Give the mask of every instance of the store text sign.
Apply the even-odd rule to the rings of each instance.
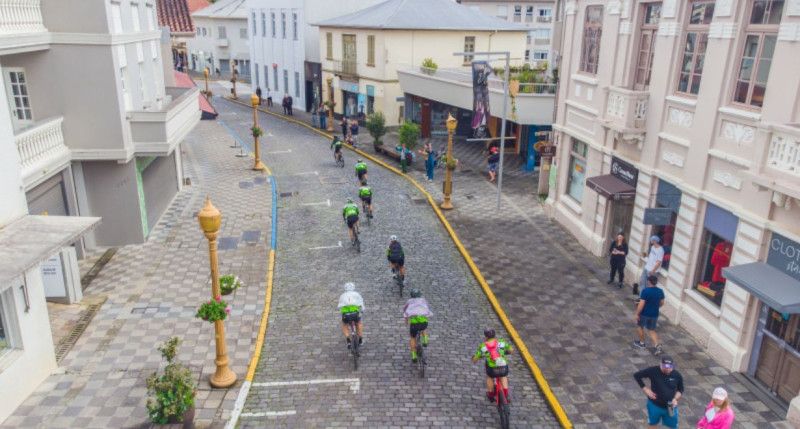
[[[786,274],[800,281],[800,244],[773,232],[769,245],[769,251],[767,261],[769,265],[780,270]]]
[[[613,156],[611,164],[611,174],[622,181],[634,188],[637,186],[638,176],[638,170],[632,165]]]

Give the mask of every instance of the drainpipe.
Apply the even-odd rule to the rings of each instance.
[[[492,50],[491,46],[492,36],[493,36],[498,33],[498,30],[493,30],[489,36],[488,49],[487,51],[491,52]]]

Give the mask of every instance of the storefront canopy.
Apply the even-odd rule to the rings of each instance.
[[[621,199],[634,198],[636,192],[634,187],[611,174],[596,176],[586,180],[586,186],[590,188],[606,198]]]
[[[762,262],[756,262],[724,268],[723,275],[726,279],[735,283],[757,297],[778,312],[791,314],[800,313],[800,282],[777,269]]]

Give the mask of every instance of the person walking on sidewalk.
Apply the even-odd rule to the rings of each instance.
[[[288,95],[287,104],[288,114],[289,116],[293,116],[293,100],[292,96]]]
[[[684,389],[683,379],[680,373],[674,369],[674,360],[668,356],[662,356],[660,365],[646,368],[636,372],[633,376],[635,380],[647,397],[648,428],[654,429],[660,424],[672,428],[678,428],[678,401],[682,396]],[[650,387],[645,386],[644,379],[650,379]]]
[[[326,105],[322,104],[319,109],[319,119],[320,129],[325,130],[327,127],[327,110]]]
[[[488,168],[489,181],[493,183],[496,179],[496,174],[499,163],[500,158],[496,147],[492,147],[490,150],[490,154],[487,160]]]
[[[639,286],[645,287],[648,277],[656,275],[661,266],[664,256],[664,250],[660,243],[661,242],[659,237],[655,235],[650,237],[650,248],[649,252],[646,256],[646,260],[640,278],[639,283],[634,283],[633,288],[633,294],[638,294]]]
[[[314,128],[318,128],[319,123],[318,118],[319,118],[318,114],[318,110],[314,107],[312,107],[312,112],[311,110],[312,116],[312,125]]]
[[[285,94],[282,100],[282,104],[283,112],[284,115],[288,115],[288,94]]]
[[[436,160],[435,153],[430,142],[425,144],[423,149],[419,151],[419,153],[426,156],[426,175],[428,181],[433,181],[434,177],[434,172],[435,164]]]
[[[352,137],[352,144],[354,147],[358,144],[359,124],[357,119],[352,119],[350,122],[350,133]]]
[[[734,421],[735,417],[734,413],[731,407],[727,392],[723,387],[717,387],[712,394],[712,399],[707,406],[703,417],[698,422],[696,427],[699,429],[730,429]]]
[[[659,355],[663,352],[656,330],[660,307],[664,305],[665,297],[664,291],[657,286],[658,278],[653,275],[647,278],[647,286],[642,291],[637,306],[635,318],[639,340],[632,343],[635,348],[642,349],[646,349],[644,330],[647,329],[655,348],[654,354]]]
[[[609,249],[610,261],[610,275],[608,284],[613,284],[615,275],[618,273],[619,282],[618,283],[618,288],[622,288],[624,280],[624,269],[628,252],[628,246],[623,233],[619,233],[616,238],[611,244]]]
[[[341,120],[340,125],[342,132],[342,140],[348,141],[347,137],[349,133],[348,121],[347,120],[346,116],[343,115]]]
[[[273,99],[270,91],[268,87],[267,100],[267,107],[272,107],[273,105]]]
[[[258,105],[261,106],[262,102],[262,91],[260,87],[261,86],[258,86],[255,91],[256,95],[258,98]]]

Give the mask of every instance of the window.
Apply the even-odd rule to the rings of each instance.
[[[466,36],[464,46],[464,52],[468,53],[475,52],[475,36]],[[475,56],[472,55],[464,55],[464,65],[472,62]]]
[[[111,3],[111,7],[112,25],[113,25],[112,32],[115,34],[119,34],[123,32],[123,26],[121,16],[121,9],[119,3]]]
[[[261,12],[261,19],[262,33],[262,37],[267,37],[267,29],[266,14],[263,12]]]
[[[281,30],[282,38],[285,39],[286,39],[286,14],[285,12],[281,12]]]
[[[32,121],[32,112],[27,87],[27,82],[24,70],[20,69],[12,69],[8,71],[8,89],[9,87],[12,114],[16,123],[26,123]]]
[[[159,46],[159,42],[155,41],[151,41],[152,59],[156,62],[158,58]]]
[[[139,84],[140,98],[140,102],[143,108],[145,107],[145,104],[147,104],[146,87],[145,83],[144,78],[143,68],[140,67],[139,72]]]
[[[275,91],[279,91],[279,75],[278,70],[276,67],[272,69],[274,70],[273,71],[274,89]]]
[[[144,61],[144,57],[143,48],[142,42],[137,42],[136,45],[137,62],[141,63]]]
[[[16,321],[17,319],[14,306],[14,287],[12,287],[0,292],[0,357],[14,348],[19,348],[18,339],[18,332],[16,329]]]
[[[367,38],[367,66],[375,66],[375,35],[368,35]]]
[[[526,48],[524,58],[526,61],[530,60],[530,50],[527,50]]]
[[[135,4],[131,4],[131,11],[133,26],[133,31],[136,32],[140,32],[141,30],[140,13],[139,6]]]
[[[548,52],[544,51],[535,51],[533,55],[533,59],[536,60],[547,60],[548,58]]]
[[[257,36],[257,24],[256,15],[254,11],[251,16],[252,26],[252,33],[253,37]]]
[[[534,7],[532,6],[527,6],[526,10],[525,21],[529,23],[533,21],[533,15]]]
[[[201,27],[202,35],[203,37],[204,35],[204,37],[208,35],[208,32],[206,28],[205,27]]]
[[[218,39],[226,39],[227,36],[226,31],[226,27],[224,26],[219,26],[218,29]]]
[[[506,5],[498,5],[497,8],[497,12],[496,17],[506,20],[507,20],[508,16],[508,10]]]
[[[762,107],[769,73],[777,37],[784,1],[780,0],[753,0],[749,21],[745,28],[746,36],[736,79],[733,101],[758,108]]]
[[[272,12],[271,15],[271,33],[273,38],[276,38],[276,17],[274,12]]]
[[[548,9],[539,9],[538,12],[537,22],[544,23],[548,23],[552,21],[552,9],[546,8]]]
[[[515,7],[514,5],[514,10],[513,21],[516,22],[521,22],[522,11],[522,7],[520,5],[516,5]]]
[[[148,28],[148,30],[153,31],[156,29],[156,23],[155,12],[153,6],[149,5],[146,8]]]
[[[263,65],[263,70],[265,82],[264,81],[267,91],[271,90],[270,89],[269,78],[269,73],[267,65]]]
[[[573,138],[570,153],[570,158],[567,188],[567,195],[581,203],[585,185],[586,161],[588,153],[588,145],[585,143]]]
[[[655,208],[669,209],[672,213],[668,224],[662,225],[653,225],[652,235],[658,236],[661,240],[661,245],[663,246],[664,254],[661,267],[668,271],[671,257],[671,253],[678,214],[680,209],[682,192],[679,189],[670,183],[659,178],[655,204]]]
[[[332,33],[328,32],[326,34],[326,59],[331,60],[333,59],[333,38]]]
[[[293,40],[297,41],[298,39],[298,16],[296,12],[294,12],[293,14],[292,12],[293,28]]]
[[[245,28],[240,28],[240,39],[246,39],[248,38],[247,29]]]
[[[283,81],[284,91],[285,93],[289,93],[290,92],[288,76],[288,71],[284,69],[283,72]]]
[[[255,72],[254,77],[254,82],[256,87],[260,87],[260,81],[259,68],[257,63],[255,63],[254,68]]]
[[[127,67],[122,67],[120,70],[120,77],[121,87],[123,94],[124,106],[127,112],[132,109],[132,101],[130,93],[128,81],[129,79]]]
[[[709,26],[713,16],[715,2],[707,0],[694,0],[690,6],[682,59],[681,64],[677,91],[682,93],[698,95],[704,63],[704,57],[707,46]]]
[[[635,89],[642,90],[648,88],[651,74],[656,35],[660,19],[661,7],[661,2],[657,3],[647,3],[642,5],[643,13],[642,24],[640,29],[639,44],[639,48],[637,56],[635,80],[634,83]]]
[[[598,66],[600,45],[602,30],[602,24],[603,6],[590,6],[586,8],[586,15],[584,23],[582,47],[579,71],[596,74]]]
[[[300,73],[295,71],[294,75],[295,95],[295,97],[299,98],[300,96]]]
[[[708,203],[705,214],[704,225],[701,237],[695,284],[694,288],[708,298],[717,305],[721,305],[722,297],[724,292],[726,281],[722,274],[722,269],[729,266],[738,223],[738,218],[729,212],[712,204]]]

